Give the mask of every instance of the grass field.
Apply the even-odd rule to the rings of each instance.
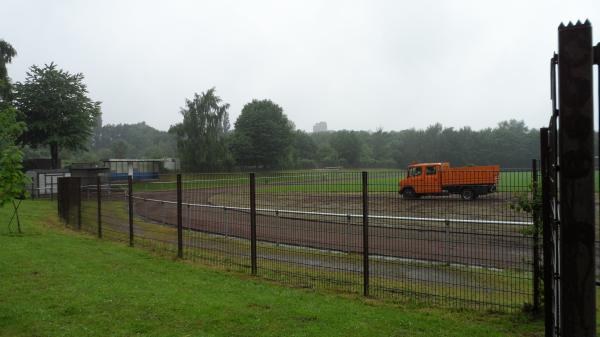
[[[362,188],[361,171],[340,171],[326,172],[313,170],[311,171],[301,171],[262,173],[256,177],[257,192],[271,193],[304,192],[318,193],[331,192],[360,192]],[[247,188],[249,184],[248,174],[217,175],[183,174],[183,189],[234,187],[238,186]],[[375,170],[369,172],[369,192],[398,192],[398,181],[407,176],[404,170]],[[498,192],[524,192],[529,191],[532,181],[531,171],[501,171],[498,188]],[[160,181],[144,182],[136,182],[133,189],[138,192],[149,191],[176,190],[175,175],[166,175],[161,177]],[[127,188],[122,184],[116,184],[122,188]]]
[[[45,201],[25,201],[21,209],[25,234],[9,234],[6,226],[0,227],[0,336],[542,336],[542,322],[519,312],[511,314],[481,311],[437,309],[414,303],[394,303],[329,292],[316,292],[304,289],[292,289],[249,276],[201,266],[159,255],[66,230],[56,219],[55,204]],[[9,219],[10,209],[1,208],[0,219]]]

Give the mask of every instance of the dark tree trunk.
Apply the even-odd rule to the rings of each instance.
[[[54,143],[51,143],[50,145],[51,159],[52,169],[58,169],[59,167],[58,148],[58,144]]]

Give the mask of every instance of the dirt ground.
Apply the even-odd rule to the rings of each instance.
[[[394,193],[370,193],[369,198],[369,250],[371,255],[410,260],[429,261],[523,271],[531,271],[533,238],[528,234],[527,226],[520,224],[474,223],[467,220],[531,222],[529,215],[511,208],[516,196],[506,193],[498,193],[482,197],[475,201],[465,201],[455,197],[431,197],[414,200],[404,200]],[[287,210],[342,214],[337,216],[294,214],[282,212],[257,212],[257,239],[264,242],[337,251],[359,253],[363,251],[363,218],[344,215],[362,215],[362,196],[358,193],[334,193],[310,194],[301,192],[285,193],[258,193],[256,202],[259,209]],[[249,239],[250,235],[250,214],[246,211],[234,210],[233,207],[249,208],[249,191],[233,188],[184,190],[183,203],[220,206],[213,208],[183,205],[183,223],[185,227],[204,232]],[[148,201],[136,200],[134,207],[136,215],[164,224],[176,225],[176,205]],[[137,197],[169,201],[176,201],[175,191],[137,193]],[[423,220],[411,219],[382,219],[377,216],[427,218]],[[431,219],[452,219],[451,223]]]

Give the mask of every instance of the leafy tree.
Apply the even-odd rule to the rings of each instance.
[[[293,140],[293,161],[294,167],[301,168],[315,168],[315,163],[317,147],[315,142],[305,131],[298,130],[294,133]]]
[[[216,96],[214,87],[200,94],[194,94],[193,100],[186,100],[186,107],[180,110],[183,117],[183,122],[172,126],[168,132],[175,134],[177,139],[177,147],[184,170],[209,171],[222,170],[230,167],[231,161],[226,142],[226,135],[229,130],[228,103],[223,103],[220,97]]]
[[[17,111],[13,108],[8,107],[0,111],[0,207],[10,202],[13,206],[16,217],[18,232],[21,233],[21,226],[18,211],[18,205],[15,201],[16,198],[20,198],[26,195],[26,185],[29,181],[23,172],[22,167],[22,153],[19,148],[15,145],[17,139],[25,129],[25,123],[17,121]]]
[[[82,73],[72,74],[59,68],[52,63],[41,68],[35,65],[31,67],[27,74],[25,82],[16,84],[15,102],[17,107],[24,115],[24,120],[28,127],[20,139],[22,143],[31,145],[32,147],[49,146],[53,168],[58,168],[60,148],[75,150],[85,149],[97,120],[101,113],[100,108],[100,102],[93,101],[89,98],[86,86],[83,82],[84,78]]]
[[[370,137],[371,138],[370,145],[372,152],[373,157],[376,163],[384,163],[389,162],[391,156],[391,152],[390,148],[391,138],[389,133],[384,132],[382,128],[378,128]]]
[[[117,139],[119,140],[114,141],[111,146],[112,153],[114,158],[122,159],[127,157],[130,146],[127,142],[121,139]]]
[[[351,131],[343,130],[335,133],[335,134],[331,140],[331,146],[334,148],[345,163],[351,166],[358,166],[359,162],[362,152],[362,143],[357,131]]]
[[[11,101],[12,97],[12,86],[10,82],[10,78],[8,76],[6,65],[7,64],[12,62],[12,58],[16,57],[17,53],[15,49],[7,42],[3,40],[0,40],[0,104]]]
[[[89,148],[96,158],[100,159],[104,159],[122,156],[128,156],[134,158],[153,158],[174,157],[177,153],[176,134],[158,130],[142,122],[134,124],[119,124],[117,125],[109,124],[101,126],[97,125],[94,131],[94,136],[90,143]],[[123,151],[114,144],[120,141],[126,142],[127,150]]]
[[[330,166],[336,166],[340,165],[340,159],[338,154],[332,146],[328,142],[320,144],[317,150],[317,157],[319,162],[321,166],[325,167]]]
[[[240,115],[235,123],[235,131],[231,143],[231,148],[238,164],[244,166],[251,166],[271,169],[283,166],[288,158],[291,148],[293,140],[293,124],[283,112],[283,108],[269,100],[254,100],[244,106]]]

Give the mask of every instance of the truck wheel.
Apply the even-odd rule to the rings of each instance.
[[[412,188],[405,188],[402,193],[403,200],[404,199],[414,199],[418,196]]]
[[[461,192],[461,198],[464,200],[473,200],[477,198],[477,194],[471,189],[463,189]]]

